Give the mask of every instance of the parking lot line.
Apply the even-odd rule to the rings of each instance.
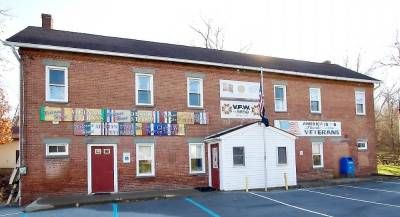
[[[22,214],[24,212],[15,212],[17,213],[12,213],[0,214],[0,217],[10,216]]]
[[[208,214],[213,217],[220,217],[220,215],[203,205],[196,201],[192,199],[187,197],[188,198],[185,198],[186,201],[197,207]]]
[[[384,183],[395,184],[400,185],[400,182],[386,181],[374,181],[377,182]]]
[[[360,189],[374,191],[384,192],[391,193],[395,193],[399,194],[400,193],[399,191],[383,190],[384,189],[369,188],[356,186],[344,185],[338,185],[338,186],[350,188]]]
[[[332,217],[332,216],[322,213],[310,210],[296,206],[282,202],[282,201],[275,200],[275,199],[258,194],[253,192],[248,192],[251,194],[262,198],[267,199],[280,204],[297,209],[308,212],[319,215],[328,217]]]
[[[113,211],[113,217],[118,217],[118,204],[117,203],[113,203],[112,205]]]
[[[339,198],[344,199],[355,201],[367,203],[378,205],[393,207],[400,208],[400,206],[396,205],[383,203],[370,201],[366,200],[359,199],[347,197],[337,195],[316,191],[305,189],[300,189],[303,191],[319,194],[327,196]]]

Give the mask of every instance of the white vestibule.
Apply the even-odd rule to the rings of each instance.
[[[285,186],[285,173],[287,177],[287,181],[289,186],[297,185],[296,170],[295,143],[296,136],[271,126],[266,127],[261,123],[254,123],[248,125],[240,126],[206,137],[205,141],[208,147],[209,159],[208,167],[209,171],[209,185],[213,186],[212,180],[216,174],[212,172],[213,165],[211,151],[210,146],[214,144],[218,144],[219,176],[219,189],[224,191],[235,190],[242,190],[246,188],[246,178],[247,180],[247,186],[249,189],[281,187]],[[244,165],[234,165],[233,158],[233,147],[244,147]],[[285,147],[286,149],[286,163],[278,162],[278,147]],[[264,161],[264,149],[265,151],[266,161]],[[285,150],[281,148],[281,154]]]

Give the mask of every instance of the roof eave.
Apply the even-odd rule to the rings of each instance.
[[[343,77],[333,76],[320,75],[308,73],[292,71],[281,70],[259,67],[248,66],[229,64],[218,63],[212,62],[183,59],[164,57],[153,56],[147,55],[134,54],[115,52],[96,50],[77,48],[57,46],[37,44],[8,41],[7,42],[11,45],[17,47],[31,48],[38,49],[51,50],[72,52],[93,54],[111,56],[115,56],[133,58],[151,60],[165,61],[192,64],[212,66],[240,69],[244,70],[259,71],[267,71],[275,73],[305,77],[333,80],[366,83],[378,84],[382,82],[378,80],[359,79]]]

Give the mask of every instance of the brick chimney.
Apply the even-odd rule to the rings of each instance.
[[[53,25],[53,22],[51,14],[41,14],[42,22],[42,28],[51,29],[52,29]]]

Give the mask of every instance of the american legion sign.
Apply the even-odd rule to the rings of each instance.
[[[330,136],[341,136],[341,122],[327,121],[305,121],[283,120],[275,120],[274,122],[274,126],[281,129],[293,134],[297,136],[314,136],[318,137],[319,136],[323,137]]]

